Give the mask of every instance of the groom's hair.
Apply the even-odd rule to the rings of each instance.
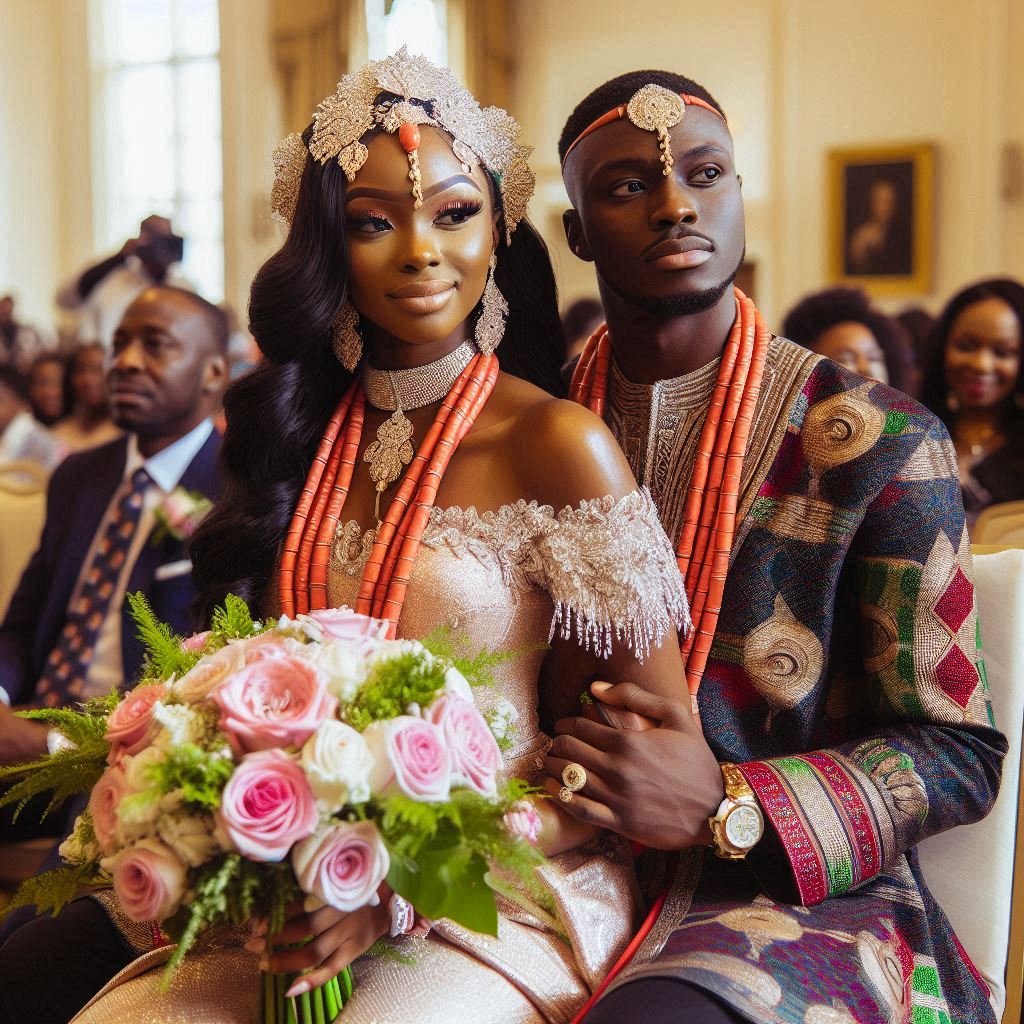
[[[643,70],[624,74],[610,80],[595,89],[576,106],[563,127],[558,146],[560,161],[564,160],[567,151],[574,141],[587,127],[604,114],[618,106],[627,103],[638,90],[648,84],[658,85],[677,93],[695,96],[710,104],[725,118],[724,110],[705,88],[698,83],[681,75],[661,70]]]

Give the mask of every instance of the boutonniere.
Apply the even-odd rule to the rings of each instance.
[[[155,510],[156,524],[152,533],[151,542],[155,547],[161,544],[169,537],[179,541],[185,541],[191,536],[201,521],[211,509],[213,504],[211,500],[200,492],[187,490],[182,487],[178,487],[165,497]]]

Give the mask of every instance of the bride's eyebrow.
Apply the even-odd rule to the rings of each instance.
[[[364,187],[352,189],[346,197],[346,202],[350,202],[360,198],[369,198],[383,201],[400,202],[407,200],[409,196],[409,192],[398,192]],[[456,174],[426,189],[423,194],[423,199],[427,200],[457,184],[466,184],[482,194],[480,187],[473,179],[463,174]]]

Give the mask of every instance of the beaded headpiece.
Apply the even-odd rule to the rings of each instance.
[[[308,149],[298,134],[290,134],[274,151],[275,178],[271,199],[275,217],[289,223],[293,217],[307,152],[322,165],[335,158],[351,183],[369,155],[361,137],[376,127],[397,135],[409,159],[413,198],[417,209],[422,202],[418,156],[421,124],[441,129],[453,137],[452,150],[467,174],[475,163],[490,171],[496,179],[505,221],[507,241],[526,213],[527,204],[534,191],[535,178],[526,161],[533,149],[519,144],[520,127],[505,110],[495,107],[482,108],[447,68],[439,68],[422,56],[410,56],[404,46],[395,54],[368,64],[339,81],[335,93],[323,100],[314,114],[314,130]]]
[[[681,122],[689,105],[700,106],[725,119],[719,110],[706,101],[693,95],[677,93],[656,84],[648,84],[639,89],[626,104],[619,105],[597,119],[581,132],[567,149],[562,160],[563,167],[570,153],[586,136],[607,124],[625,117],[638,128],[657,133],[664,176],[670,175],[673,159],[671,152],[669,130]]]

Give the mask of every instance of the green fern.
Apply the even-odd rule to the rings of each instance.
[[[166,679],[173,675],[183,675],[193,667],[201,656],[194,652],[188,652],[182,649],[182,638],[173,634],[168,625],[158,620],[144,595],[140,592],[127,595],[131,615],[137,627],[137,636],[147,650],[143,675],[145,679]]]
[[[227,594],[223,605],[216,608],[212,614],[211,629],[217,639],[225,643],[229,640],[244,638],[254,635],[257,631],[255,624],[247,604],[240,598],[233,594]]]
[[[104,702],[107,698],[101,698],[95,705],[91,702],[80,711],[66,708],[54,708],[34,709],[16,712],[18,717],[45,723],[62,734],[79,748],[103,740],[107,728],[106,717],[110,710]],[[117,698],[114,705],[121,700]]]
[[[21,884],[8,905],[0,914],[1,919],[16,908],[23,906],[35,906],[39,914],[57,914],[72,900],[85,891],[110,883],[109,877],[97,869],[95,863],[89,862],[81,865],[58,868],[30,878]]]
[[[31,799],[42,794],[51,793],[50,801],[41,818],[45,818],[71,796],[90,791],[104,772],[109,745],[101,739],[91,738],[80,743],[76,750],[62,750],[29,763],[0,768],[0,782],[10,779],[18,780],[0,793],[0,807],[16,804],[13,816],[15,820]]]
[[[446,627],[437,627],[419,642],[434,656],[449,663],[461,673],[472,687],[493,686],[495,669],[530,653],[549,650],[549,644],[527,645],[518,649],[505,651],[483,648],[471,657],[466,654],[465,649],[468,644],[468,636],[454,634]]]

